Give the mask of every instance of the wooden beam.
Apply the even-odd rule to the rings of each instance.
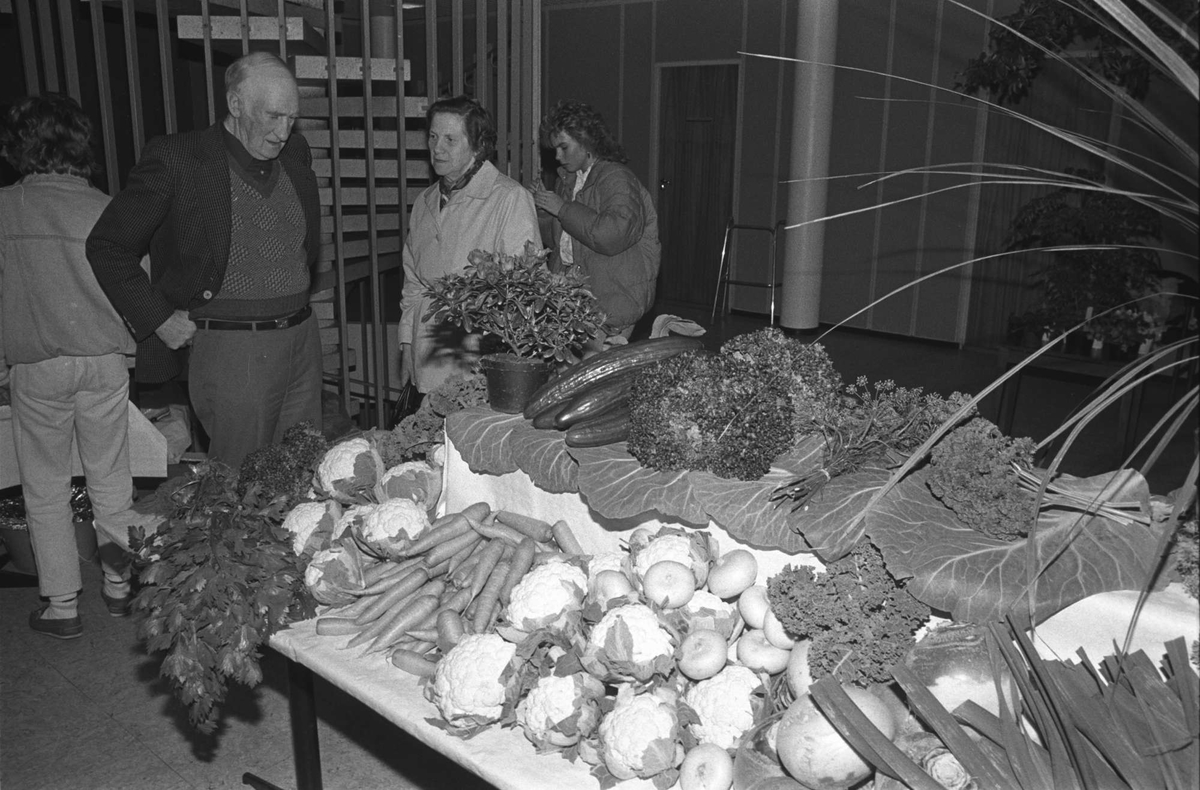
[[[301,117],[327,119],[330,114],[330,99],[323,97],[301,97],[300,106]],[[366,114],[362,98],[356,97],[338,98],[336,105],[338,116],[361,118]],[[404,97],[404,108],[406,117],[423,119],[428,101],[423,97]],[[373,115],[395,114],[397,106],[396,97],[377,97],[372,100],[372,109]]]
[[[328,79],[329,69],[327,58],[320,56],[296,56],[293,60],[294,69],[297,79]],[[361,80],[363,76],[363,58],[342,56],[336,58],[336,78],[340,80]],[[397,64],[393,58],[371,58],[371,80],[376,81],[397,81]],[[410,79],[410,65],[406,60],[403,64],[403,81]]]
[[[363,130],[343,130],[338,132],[337,139],[340,148],[361,149],[365,146],[365,134]],[[303,135],[313,149],[328,149],[331,144],[331,132],[325,128],[317,130],[304,130]],[[395,150],[396,146],[397,132],[376,130],[373,139],[375,149]],[[427,146],[427,137],[424,131],[407,131],[404,136],[405,148],[411,150],[425,150]]]
[[[361,159],[351,159],[343,157],[340,163],[340,177],[345,178],[365,179],[367,175],[367,162]],[[399,168],[398,162],[393,159],[375,160],[373,171],[375,178],[396,179]],[[406,172],[407,178],[430,181],[430,169],[427,162],[420,160],[411,160],[407,162]],[[331,178],[333,169],[332,159],[327,158],[313,158],[312,169],[318,178]],[[307,134],[304,139],[309,139]]]
[[[321,31],[315,29],[300,17],[288,17],[285,21],[285,33],[289,41],[302,41],[321,53],[326,50],[327,42]],[[279,35],[278,21],[274,18],[253,16],[247,19],[247,32],[249,40],[262,41],[276,41]],[[212,27],[212,40],[238,40],[242,38],[243,32],[241,18],[234,16],[214,16],[210,19]],[[203,18],[197,15],[177,16],[177,33],[180,40],[199,40],[203,38]]]

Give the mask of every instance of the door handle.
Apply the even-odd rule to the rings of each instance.
[[[665,179],[660,181],[660,190],[664,189],[672,183],[669,179]]]

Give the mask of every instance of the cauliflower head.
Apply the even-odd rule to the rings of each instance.
[[[513,660],[517,647],[495,634],[467,634],[438,662],[431,689],[433,701],[452,730],[467,730],[499,721],[510,698],[510,682],[515,673]]]
[[[510,624],[521,631],[530,632],[543,628],[562,626],[571,613],[580,610],[587,590],[587,577],[583,570],[571,563],[563,561],[550,561],[534,566],[512,590],[506,616]]]
[[[697,590],[689,601],[678,610],[687,631],[706,629],[716,631],[729,640],[738,622],[738,611],[735,605],[725,601],[707,590]]]
[[[314,598],[322,604],[338,606],[353,602],[357,597],[357,593],[364,588],[363,572],[364,566],[362,555],[353,544],[336,543],[327,548],[316,552],[305,570],[305,583]]]
[[[340,442],[326,451],[317,468],[314,480],[314,487],[319,493],[349,505],[359,500],[361,493],[374,487],[385,472],[381,456],[370,442],[362,436]]]
[[[599,573],[606,570],[618,571],[623,573],[626,571],[627,553],[622,551],[616,551],[596,554],[590,557],[587,564],[589,586]]]
[[[293,535],[293,550],[296,555],[312,554],[327,547],[342,534],[337,528],[342,515],[342,509],[339,503],[331,500],[322,502],[303,502],[296,505],[283,520],[283,527]]]
[[[611,608],[591,630],[581,661],[587,670],[598,677],[625,680],[647,681],[656,674],[668,676],[673,668],[674,641],[672,635],[663,625],[654,611],[644,604],[634,603]]]
[[[674,561],[692,569],[697,590],[706,583],[711,561],[717,554],[715,539],[706,533],[672,528],[662,528],[656,535],[643,545],[631,543],[631,565],[634,576],[639,582],[650,567],[659,561],[668,560]]]
[[[392,467],[385,472],[375,487],[375,494],[377,501],[382,502],[401,498],[411,500],[425,509],[431,519],[435,517],[442,488],[442,472],[440,467],[435,467],[423,460],[405,462]]]
[[[730,665],[714,676],[698,683],[686,692],[683,700],[696,714],[699,720],[690,726],[691,733],[700,743],[712,743],[727,750],[735,747],[745,732],[753,727],[756,714],[762,703],[762,684],[760,678],[751,670],[741,665]]]
[[[684,754],[676,708],[653,694],[648,693],[639,695],[619,694],[613,709],[601,721],[599,731],[602,758],[607,769],[613,776],[622,781],[635,778],[651,778],[659,774],[676,769],[682,762]]]
[[[377,504],[359,505],[347,511],[343,518],[346,527],[355,540],[364,551],[378,559],[399,559],[405,556],[408,548],[430,525],[427,513],[421,506],[409,499],[393,499]]]
[[[540,678],[517,708],[517,718],[527,738],[541,751],[572,746],[580,740],[589,737],[601,719],[597,701],[604,696],[604,686],[596,679],[584,672],[563,676],[550,675]]]

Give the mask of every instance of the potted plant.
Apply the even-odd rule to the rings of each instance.
[[[585,342],[599,333],[605,317],[581,275],[576,272],[551,272],[546,263],[550,249],[539,249],[530,241],[521,255],[506,255],[480,250],[473,250],[463,271],[442,276],[425,289],[433,304],[426,317],[459,325],[467,332],[478,332],[495,339],[502,350],[484,355],[480,362],[488,382],[489,404],[496,410],[511,413],[520,412],[531,394],[552,374],[555,365],[575,362]]]

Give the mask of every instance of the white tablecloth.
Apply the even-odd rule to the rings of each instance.
[[[539,755],[520,730],[492,727],[465,741],[429,724],[426,719],[439,717],[436,707],[424,697],[416,678],[393,667],[382,654],[361,657],[362,648],[341,649],[351,637],[316,636],[314,619],[295,624],[271,637],[270,645],[286,657],[305,666],[364,703],[422,742],[472,771],[502,790],[598,790],[599,782],[589,774],[589,766],[581,762],[573,764],[558,754]],[[619,785],[620,790],[653,790],[650,781],[630,780]]]

